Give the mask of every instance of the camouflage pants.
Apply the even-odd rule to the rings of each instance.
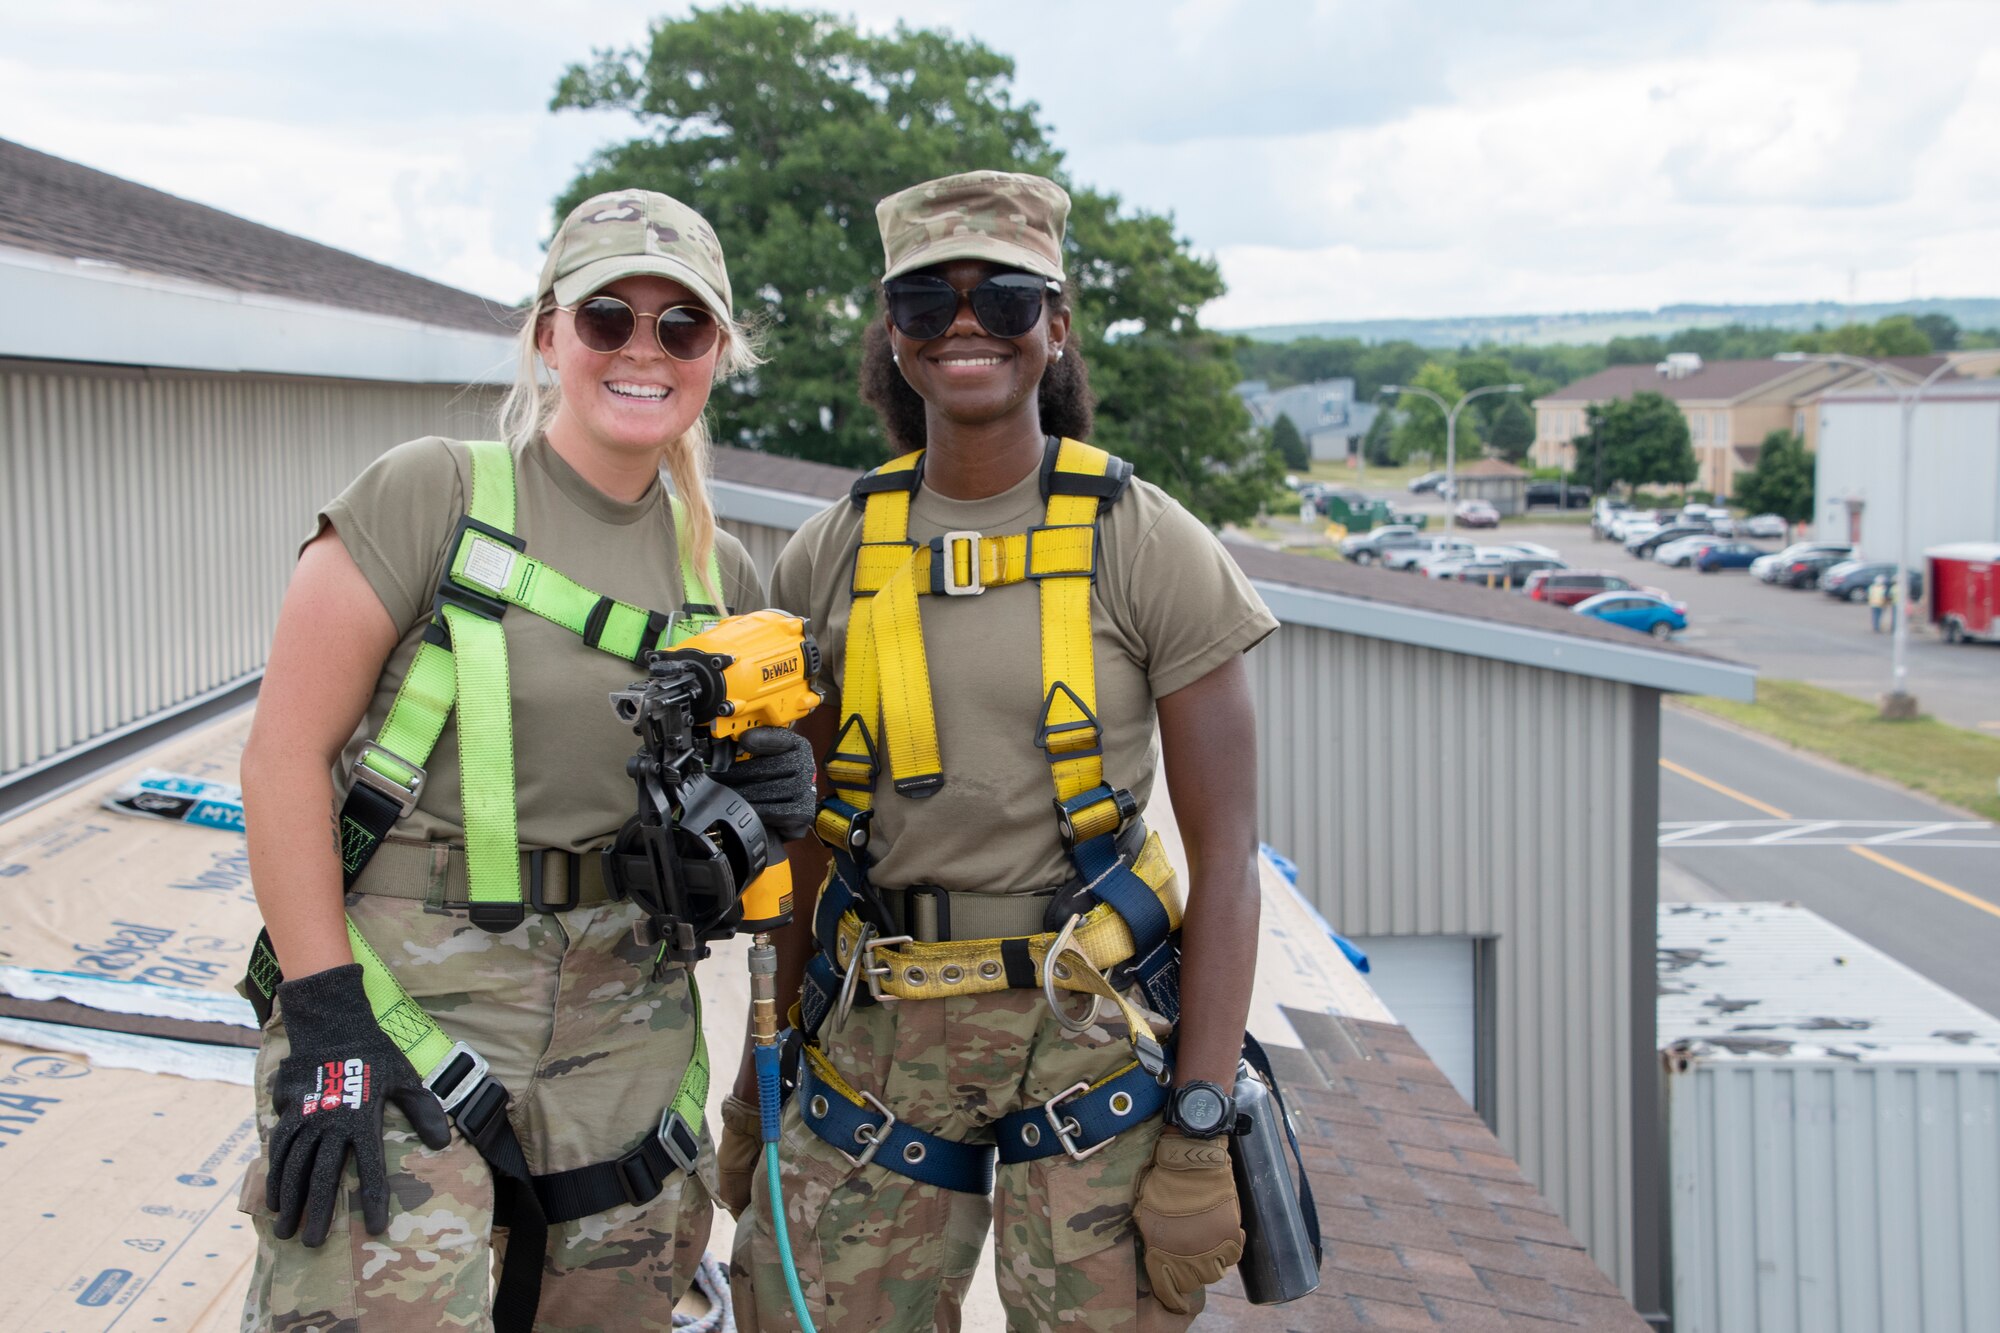
[[[463,912],[426,911],[420,902],[351,894],[348,914],[408,991],[449,1033],[481,1053],[513,1098],[509,1112],[533,1173],[565,1170],[622,1155],[655,1126],[693,1053],[698,1011],[684,975],[654,986],[648,956],[632,939],[633,908],[616,903],[554,915],[529,914],[524,924],[501,936],[473,927]],[[493,1260],[505,1251],[506,1231],[494,1234],[492,1176],[477,1152],[456,1133],[450,1146],[436,1153],[422,1146],[399,1109],[386,1114],[385,1149],[392,1203],[388,1231],[368,1236],[356,1200],[346,1198],[323,1247],[272,1237],[262,1157],[249,1173],[240,1205],[257,1224],[258,1252],[242,1328],[317,1333],[490,1328]],[[710,1231],[713,1155],[703,1132],[703,1178],[675,1176],[651,1202],[551,1226],[538,1330],[669,1329],[674,1303],[689,1285]],[[258,1087],[265,1090],[289,1047],[279,1014],[267,1025],[258,1062]],[[260,1097],[260,1132],[266,1143],[276,1119],[267,1093]],[[350,1160],[343,1194],[356,1187]]]
[[[1151,1297],[1131,1216],[1138,1174],[1148,1164],[1160,1126],[1158,1117],[1128,1130],[1083,1162],[1060,1154],[1029,1163],[999,1165],[992,1199],[925,1185],[876,1163],[859,1168],[806,1127],[796,1098],[786,1109],[780,1152],[789,1239],[815,1324],[824,1330],[955,1330],[990,1219],[995,1231],[997,1283],[1011,1331],[1068,1326],[1122,1332],[1186,1329],[1193,1317],[1173,1315]],[[873,1091],[897,1116],[949,1139],[992,1143],[997,1119],[1123,1067],[1132,1058],[1123,1023],[1109,1007],[1093,1029],[1073,1037],[1058,1025],[1038,990],[858,1007],[837,1031],[830,1019],[820,1033],[826,1053],[851,1087]],[[738,1324],[744,1331],[797,1329],[769,1215],[765,1170],[757,1167],[749,1211],[739,1222],[731,1270]]]

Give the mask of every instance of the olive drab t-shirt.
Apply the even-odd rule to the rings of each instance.
[[[976,892],[1028,891],[1060,885],[1074,873],[1058,839],[1050,764],[1034,743],[1042,702],[1041,632],[1038,584],[1024,581],[968,597],[923,596],[919,602],[945,776],[944,788],[925,800],[895,794],[886,768],[878,779],[870,846],[873,882],[891,888],[923,883]],[[1130,790],[1144,809],[1159,760],[1154,700],[1195,682],[1265,638],[1278,624],[1213,534],[1159,488],[1136,478],[1099,519],[1099,572],[1091,599],[1098,710],[1103,727],[1105,779]],[[806,522],[780,555],[771,580],[774,604],[809,619],[825,662],[822,684],[836,694],[844,667],[853,559],[862,527],[862,511],[845,499]],[[994,536],[1025,532],[1045,519],[1037,472],[1007,491],[983,500],[957,501],[923,487],[912,499],[910,537],[920,542],[959,529]]]
[[[642,668],[586,645],[579,635],[519,607],[504,615],[515,741],[518,835],[523,846],[585,850],[605,844],[637,807],[634,787],[624,768],[639,740],[613,713],[608,694],[644,677]],[[314,535],[330,524],[402,632],[335,778],[343,796],[362,742],[378,734],[421,641],[446,559],[445,547],[466,509],[470,475],[469,453],[461,443],[430,437],[401,444],[375,461],[318,515]],[[516,453],[516,531],[533,555],[594,591],[646,609],[679,612],[683,599],[683,581],[667,492],[658,483],[636,503],[617,502],[589,484],[539,437]],[[397,824],[392,837],[464,843],[455,713],[426,764],[427,779],[417,810]],[[720,531],[716,538],[724,601],[731,613],[765,606],[763,586],[740,542]]]

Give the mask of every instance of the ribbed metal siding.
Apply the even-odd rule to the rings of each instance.
[[[264,661],[296,543],[307,533],[312,514],[381,452],[402,440],[433,433],[482,434],[490,431],[492,394],[443,386],[405,386],[247,376],[173,374],[0,363],[0,622],[0,777],[253,673]]]
[[[1632,728],[1636,692],[1630,686],[1286,623],[1248,659],[1260,718],[1260,821],[1263,836],[1300,865],[1300,886],[1337,929],[1361,935],[1463,935],[1492,937],[1496,980],[1496,1134],[1608,1274],[1632,1290],[1631,996]]]
[[[1679,1333],[1976,1333],[2000,1327],[2000,1072],[1991,1065],[1708,1062],[1668,1056],[1667,1077],[1672,1172],[1675,1327]]]
[[[794,533],[790,530],[727,519],[719,520],[719,527],[741,540],[767,587],[778,555]]]

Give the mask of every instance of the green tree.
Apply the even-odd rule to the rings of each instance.
[[[1927,338],[1934,352],[1946,352],[1957,350],[1959,344],[1960,328],[1956,320],[1948,314],[1932,312],[1915,316],[1912,320],[1913,326]]]
[[[1310,465],[1310,456],[1306,443],[1295,425],[1288,416],[1280,414],[1271,427],[1271,448],[1283,461],[1285,466],[1294,471],[1305,471]]]
[[[1888,316],[1872,325],[1851,323],[1828,330],[1816,330],[1794,336],[1791,341],[1792,350],[1811,352],[1835,352],[1870,358],[1929,355],[1933,349],[1930,339],[1909,315]]]
[[[1372,466],[1388,467],[1395,464],[1394,439],[1396,428],[1396,413],[1387,406],[1376,413],[1363,440],[1362,449],[1367,463]]]
[[[873,206],[882,197],[915,182],[981,165],[1052,175],[1070,189],[1074,201],[1066,256],[1078,333],[1100,398],[1097,439],[1212,523],[1252,516],[1282,470],[1230,387],[1240,378],[1229,341],[1201,329],[1197,312],[1224,291],[1216,265],[1191,254],[1166,217],[1122,211],[1118,198],[1070,182],[1032,102],[1014,101],[1012,60],[975,41],[900,25],[888,34],[865,33],[835,16],[730,5],[654,22],[647,43],[569,67],[556,88],[552,109],[623,109],[641,120],[642,135],[596,153],[557,200],[558,212],[599,191],[637,185],[688,199],[713,222],[727,250],[738,303],[762,323],[771,365],[719,387],[711,400],[719,441],[852,466],[872,465],[886,453],[875,419],[858,401],[861,330],[879,314],[875,286],[882,259]]]
[[[1400,395],[1397,406],[1403,418],[1394,436],[1393,453],[1398,462],[1407,463],[1414,459],[1427,459],[1434,463],[1445,461],[1447,449],[1447,415],[1430,398],[1411,393]],[[1409,382],[1412,387],[1427,389],[1438,395],[1447,405],[1456,405],[1465,393],[1452,369],[1439,362],[1432,362],[1423,366]],[[1460,412],[1456,428],[1456,449],[1459,458],[1476,457],[1478,448],[1476,421],[1471,413]]]
[[[1526,458],[1535,441],[1535,420],[1532,412],[1519,395],[1492,395],[1503,400],[1488,430],[1488,444],[1500,457],[1517,464]]]
[[[1755,467],[1737,477],[1733,501],[1753,513],[1776,513],[1790,525],[1811,519],[1814,511],[1815,458],[1805,449],[1804,441],[1790,431],[1774,430],[1763,439]]]
[[[1680,409],[1662,395],[1651,391],[1634,394],[1631,398],[1595,404],[1586,411],[1586,434],[1578,440],[1578,475],[1599,492],[1615,482],[1635,486],[1654,484],[1687,485],[1700,473],[1686,422]]]

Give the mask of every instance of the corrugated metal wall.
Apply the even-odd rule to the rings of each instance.
[[[1975,1333],[2000,1325],[2000,1070],[1987,1065],[1707,1060],[1668,1056],[1667,1077],[1672,1172],[1675,1327],[1679,1333]]]
[[[1607,1273],[1633,1290],[1631,961],[1633,711],[1636,691],[1629,686],[1287,623],[1249,658],[1259,713],[1262,836],[1300,865],[1300,886],[1335,928],[1356,935],[1462,935],[1492,938],[1496,998],[1495,1127],[1498,1136]]]
[[[718,526],[742,541],[750,557],[767,585],[777,558],[786,543],[793,534],[788,530],[729,519],[719,519]]]
[[[485,390],[0,362],[0,627],[0,778],[260,670],[296,547],[315,510],[383,450],[403,440],[430,433],[488,434],[493,396]]]

